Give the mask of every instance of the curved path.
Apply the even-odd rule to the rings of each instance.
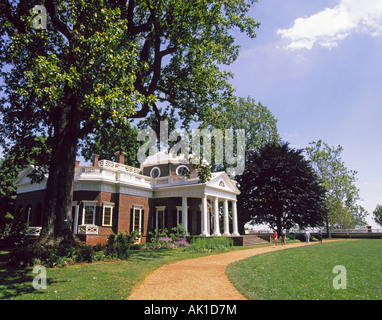
[[[203,257],[178,261],[163,266],[147,276],[145,280],[134,288],[128,299],[131,300],[247,300],[244,296],[240,294],[227,277],[225,271],[226,267],[231,263],[259,254],[303,246],[308,245],[305,243],[296,243],[292,244],[288,244],[286,249],[280,245],[275,248],[271,246],[235,251],[219,254],[211,255]],[[319,242],[309,243],[314,244]]]

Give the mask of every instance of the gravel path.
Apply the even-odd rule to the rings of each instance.
[[[244,296],[240,294],[227,277],[225,271],[226,267],[231,263],[254,256],[259,254],[303,246],[308,245],[304,243],[296,243],[292,244],[288,244],[286,249],[280,245],[275,248],[271,246],[262,248],[258,248],[235,251],[198,258],[179,261],[168,264],[163,266],[147,276],[145,280],[134,288],[128,299],[131,300],[247,300]],[[318,242],[308,244],[311,245]]]

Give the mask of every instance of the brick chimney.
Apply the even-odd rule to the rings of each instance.
[[[118,151],[116,152],[115,153],[115,162],[119,163],[120,164],[124,164],[125,157],[126,153],[124,152]]]
[[[79,159],[78,161],[77,159],[75,162],[75,168],[78,168],[80,163]]]
[[[94,167],[98,167],[98,165],[99,155],[95,154],[93,156],[93,165]]]

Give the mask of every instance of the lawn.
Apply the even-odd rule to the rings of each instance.
[[[83,263],[69,266],[62,268],[47,268],[47,289],[41,289],[35,290],[32,285],[33,279],[37,274],[32,273],[32,268],[19,269],[15,268],[10,268],[6,261],[11,253],[7,251],[0,251],[0,299],[11,300],[59,300],[63,299],[72,300],[86,300],[90,299],[109,300],[118,300],[125,299],[129,296],[134,285],[143,280],[147,275],[163,265],[178,260],[200,257],[212,253],[205,253],[186,251],[180,248],[171,250],[132,250],[128,260],[109,262],[103,262]],[[248,249],[252,247],[233,247],[229,250]]]
[[[382,240],[363,240],[330,242],[285,250],[255,256],[229,265],[226,272],[231,281],[239,291],[249,299],[277,299],[282,300],[286,299],[299,300],[311,299],[330,300],[382,300]],[[339,283],[334,277],[339,276],[344,276],[344,273],[333,273],[333,268],[338,265],[344,266],[346,270],[346,289],[335,289],[332,282]]]
[[[82,263],[62,268],[47,268],[47,289],[34,290],[32,283],[33,279],[37,274],[32,273],[32,268],[20,269],[10,268],[5,262],[8,252],[0,251],[0,299],[37,300],[51,300],[60,299],[77,300],[98,299],[115,300],[126,299],[130,294],[132,287],[139,282],[143,280],[145,276],[161,266],[172,261],[201,256],[203,254],[187,252],[176,249],[175,250],[139,251],[133,252],[128,260],[109,262]]]

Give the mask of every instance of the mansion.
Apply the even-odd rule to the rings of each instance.
[[[125,153],[117,152],[115,162],[108,160],[101,160],[95,155],[91,166],[80,166],[77,160],[73,185],[73,201],[72,205],[73,233],[87,244],[92,245],[99,243],[104,244],[111,233],[130,232],[137,230],[141,236],[141,241],[145,242],[149,232],[155,233],[166,228],[170,231],[181,223],[191,236],[207,237],[212,236],[239,236],[238,227],[237,196],[240,192],[235,183],[225,172],[218,172],[212,173],[210,181],[200,184],[197,172],[191,164],[184,164],[178,159],[170,157],[167,153],[161,152],[147,158],[138,169],[124,164]],[[43,222],[43,210],[47,177],[40,183],[32,183],[28,175],[34,168],[30,166],[21,172],[14,184],[17,189],[16,213],[23,216],[25,222],[29,224],[28,234],[39,236]],[[189,174],[183,174],[187,169]]]

